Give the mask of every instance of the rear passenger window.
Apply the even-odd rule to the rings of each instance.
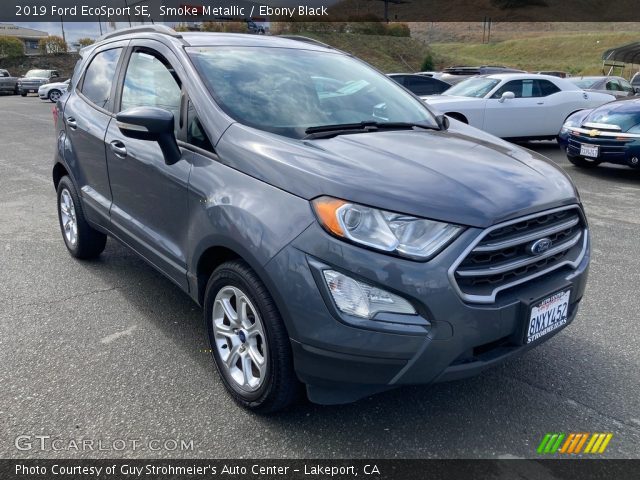
[[[546,80],[539,80],[537,81],[540,92],[540,97],[545,97],[556,93],[560,91],[560,90],[555,84],[550,81]]]
[[[125,77],[122,93],[121,110],[125,110],[133,107],[144,106],[161,108],[172,112],[177,123],[180,115],[181,93],[181,86],[178,78],[170,64],[161,56],[145,51],[135,51],[131,56]]]
[[[93,59],[86,71],[81,91],[84,96],[95,105],[102,108],[106,108],[111,98],[112,87],[118,61],[122,52],[122,48],[117,48],[98,53]]]

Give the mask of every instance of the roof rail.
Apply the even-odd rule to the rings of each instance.
[[[316,45],[335,50],[335,48],[325,43],[319,41],[312,38],[298,35],[279,35],[278,38],[283,38],[302,42]]]
[[[182,35],[177,32],[173,29],[165,25],[141,25],[122,29],[109,33],[105,34],[97,40],[100,41],[125,35],[135,33],[157,33],[167,35],[176,38],[182,38]]]

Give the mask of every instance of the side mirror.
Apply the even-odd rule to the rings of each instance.
[[[448,130],[450,126],[450,122],[448,117],[445,115],[438,115],[437,114],[436,119],[438,125],[441,130]]]
[[[510,91],[506,91],[505,93],[504,91],[499,101],[501,103],[502,103],[506,100],[515,98],[515,94],[514,93]]]
[[[163,153],[166,165],[172,165],[178,162],[181,158],[181,153],[176,140],[174,131],[175,127],[175,122],[173,113],[163,109],[154,107],[135,107],[119,113],[116,117],[117,125],[124,136],[139,140],[154,141],[158,143]]]

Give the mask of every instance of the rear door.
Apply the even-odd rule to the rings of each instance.
[[[63,118],[66,132],[66,144],[65,158],[72,172],[83,200],[86,216],[95,223],[109,228],[109,213],[112,197],[109,184],[109,178],[105,153],[104,137],[112,117],[111,109],[115,90],[115,79],[128,40],[107,45],[94,52],[74,92],[69,98],[65,105]]]
[[[109,126],[105,140],[113,203],[111,209],[111,220],[114,233],[137,251],[175,282],[187,291],[186,264],[186,249],[188,233],[188,187],[190,164],[182,160],[173,165],[166,165],[161,149],[156,142],[132,139],[123,136],[114,120]],[[119,90],[115,105],[116,112],[139,106],[148,106],[162,108],[173,113],[176,121],[176,132],[180,131],[180,120],[183,103],[182,80],[186,76],[179,62],[168,48],[159,42],[150,40],[133,41],[119,80]]]

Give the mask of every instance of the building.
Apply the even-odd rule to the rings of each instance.
[[[0,36],[7,36],[17,38],[23,42],[25,50],[25,54],[27,55],[40,53],[38,45],[40,39],[50,36],[47,32],[45,32],[11,24],[0,23]]]

